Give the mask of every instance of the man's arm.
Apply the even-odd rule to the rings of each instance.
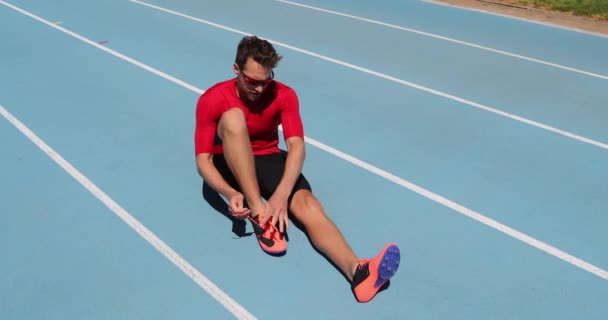
[[[201,176],[206,183],[223,196],[228,199],[231,196],[238,191],[231,187],[223,178],[213,163],[213,154],[204,153],[196,156],[196,162],[199,175]]]
[[[231,114],[231,112],[225,112],[225,100],[220,94],[220,96],[210,89],[200,97],[197,103],[196,114],[195,145],[195,149],[197,168],[199,173],[207,183],[215,190],[224,196],[229,202],[229,208],[236,216],[243,217],[250,213],[250,210],[244,208],[244,197],[242,193],[237,191],[228,184],[221,175],[213,163],[212,151],[214,147],[214,141],[216,134],[223,135],[219,128],[223,127],[224,117],[227,114]],[[230,158],[226,157],[227,162],[230,166]],[[251,201],[249,205],[255,205]],[[264,209],[258,209],[259,212]]]
[[[302,138],[294,136],[289,138],[286,140],[287,150],[287,157],[284,172],[280,182],[274,194],[278,194],[284,197],[289,197],[298,178],[302,170],[305,157],[305,145]]]
[[[288,199],[299,176],[302,170],[305,154],[304,142],[302,138],[293,136],[286,140],[287,150],[287,157],[283,174],[278,186],[273,194],[267,202],[267,211],[270,213],[260,221],[264,224],[268,218],[272,217],[272,224],[278,223],[279,231],[282,232],[289,227],[288,212]]]
[[[305,157],[304,137],[303,126],[299,111],[299,101],[296,93],[291,88],[285,91],[283,103],[284,108],[281,113],[281,121],[283,126],[285,142],[287,147],[287,156],[284,173],[275,193],[285,199],[289,197],[298,178],[302,170]]]
[[[267,209],[272,217],[272,223],[279,222],[279,229],[282,233],[284,229],[288,227],[288,199],[292,192],[294,186],[302,170],[305,156],[303,125],[299,112],[299,102],[296,93],[291,89],[287,89],[284,94],[282,103],[281,120],[283,127],[285,142],[287,146],[287,157],[283,174],[278,186],[269,200],[267,204]],[[263,218],[262,222],[266,221]]]

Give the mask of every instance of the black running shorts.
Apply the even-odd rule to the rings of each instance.
[[[287,156],[287,152],[283,151],[280,153],[265,155],[254,156],[256,174],[261,195],[267,201],[276,189],[283,175]],[[227,164],[223,154],[213,154],[213,163],[227,183],[240,192],[242,191]],[[289,204],[296,191],[303,189],[311,191],[311,186],[301,173],[294,186],[291,194],[289,198]]]

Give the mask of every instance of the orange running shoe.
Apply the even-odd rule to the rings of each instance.
[[[390,278],[397,272],[400,262],[400,251],[398,246],[393,243],[386,244],[377,256],[370,260],[366,259],[359,261],[359,265],[354,273],[351,288],[358,302],[364,303],[370,301]]]
[[[263,226],[258,223],[257,217],[248,216],[248,219],[252,222],[254,231],[256,235],[259,244],[262,250],[268,254],[274,256],[281,256],[285,254],[287,249],[287,241],[275,226],[269,221]]]

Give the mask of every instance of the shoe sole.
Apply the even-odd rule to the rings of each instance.
[[[386,280],[390,279],[397,271],[400,263],[400,252],[399,248],[395,245],[391,245],[386,251],[383,257],[379,267],[379,273],[380,277]]]
[[[389,243],[383,247],[383,248],[375,258],[369,261],[368,268],[369,274],[367,277],[374,282],[369,283],[365,280],[352,289],[358,302],[364,303],[372,300],[377,293],[382,290],[383,286],[393,277],[399,268],[400,260],[400,251],[398,246],[393,243]]]
[[[397,245],[390,245],[384,252],[380,262],[377,267],[378,277],[377,281],[374,285],[374,288],[378,289],[391,278],[394,276],[398,269],[400,264],[400,251]]]

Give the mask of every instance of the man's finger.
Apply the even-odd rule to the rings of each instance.
[[[276,224],[279,219],[278,215],[279,216],[278,212],[277,214],[276,212],[272,217],[272,224],[276,226]]]
[[[260,215],[260,219],[259,221],[261,225],[263,225],[268,221],[271,216],[271,214],[269,214],[269,207],[266,207],[266,211],[261,214]]]
[[[232,216],[243,219],[244,218],[248,216],[251,212],[251,210],[247,208],[244,208],[244,210],[236,212],[234,211],[232,212]]]
[[[286,231],[289,227],[289,219],[287,214],[283,215],[283,221],[284,229],[281,231],[282,233]]]
[[[278,219],[279,225],[279,232],[282,233],[284,232],[284,219],[280,218]]]
[[[230,207],[233,212],[241,212],[247,208],[244,207],[244,203],[242,199],[237,197],[238,198],[232,198],[230,202]]]

